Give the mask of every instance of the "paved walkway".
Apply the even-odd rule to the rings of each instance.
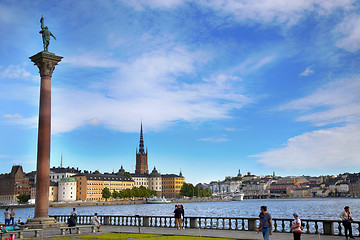
[[[255,232],[244,231],[224,230],[197,229],[188,229],[178,230],[173,228],[145,227],[141,227],[140,230],[141,233],[155,234],[172,235],[204,236],[209,237],[215,237],[232,238],[242,240],[262,239],[262,235]],[[139,227],[119,226],[103,226],[100,228],[104,231],[96,234],[119,233],[139,233]],[[331,236],[308,234],[302,234],[301,240],[343,240],[346,238],[343,236]],[[44,229],[43,238],[60,238],[60,231],[57,227],[52,229]],[[293,239],[292,233],[274,233],[270,238],[272,240],[289,240]],[[90,228],[82,230],[81,235],[91,235]],[[71,234],[71,236],[67,230],[66,237],[73,236],[78,236],[78,234]],[[33,237],[33,235],[23,236],[26,238]]]

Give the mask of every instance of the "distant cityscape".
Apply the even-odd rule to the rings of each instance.
[[[149,174],[148,165],[148,152],[144,145],[142,124],[141,123],[139,147],[136,151],[136,165],[134,174],[127,171],[121,166],[118,172],[101,173],[97,170],[93,171],[82,170],[62,166],[62,159],[59,167],[52,167],[50,171],[49,202],[96,201],[114,200],[118,197],[135,196],[129,195],[113,194],[134,189],[148,189],[155,197],[181,198],[185,195],[182,189],[193,184],[185,182],[185,178],[180,170],[179,174],[161,174],[154,168]],[[223,200],[229,199],[240,192],[246,198],[269,198],[290,197],[294,198],[315,197],[360,197],[360,173],[345,173],[337,175],[317,176],[294,176],[282,177],[274,175],[258,176],[248,173],[244,175],[239,170],[237,175],[233,177],[229,176],[222,181],[213,181],[209,183],[200,183],[195,186],[196,189],[206,189],[214,199]],[[21,165],[14,165],[9,173],[0,175],[0,203],[4,205],[17,202],[20,195],[28,195],[34,203],[36,192],[36,171],[24,173]],[[112,194],[105,198],[103,194],[105,188]],[[193,190],[192,196],[204,197]]]

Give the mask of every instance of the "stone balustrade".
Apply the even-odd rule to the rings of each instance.
[[[238,217],[240,218],[224,217],[185,217],[185,228],[216,229],[225,230],[256,231],[259,223],[259,218],[246,218]],[[175,218],[171,216],[130,216],[108,215],[99,215],[98,217],[102,225],[127,226],[154,227],[175,228]],[[343,231],[344,231],[341,221],[337,220],[301,219],[304,224],[303,234],[313,234],[336,235],[340,236],[344,235]],[[293,219],[287,219],[273,218],[273,232],[285,232],[289,233]],[[93,215],[78,215],[77,220],[78,224],[89,224]],[[360,221],[354,221],[352,224],[354,236],[360,236]],[[51,215],[59,222],[66,222],[69,217],[68,215]]]

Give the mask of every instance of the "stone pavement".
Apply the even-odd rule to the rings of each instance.
[[[262,239],[262,235],[255,232],[244,231],[224,230],[198,229],[186,229],[178,230],[174,228],[145,227],[141,227],[140,230],[141,233],[155,234],[172,235],[180,235],[214,237],[232,238],[242,240]],[[139,233],[139,227],[121,226],[103,226],[100,228],[104,231],[96,234],[119,233]],[[343,240],[346,238],[343,236],[331,236],[308,234],[302,234],[301,239],[304,240]],[[60,230],[57,228],[53,228],[51,229],[44,229],[43,238],[61,238],[60,234]],[[291,233],[273,233],[269,240],[292,240],[293,238]],[[82,230],[81,235],[91,235],[90,228]],[[71,234],[71,236],[67,230],[66,237],[74,236],[80,236],[77,234]],[[32,237],[33,235],[29,236],[23,236],[26,238]]]

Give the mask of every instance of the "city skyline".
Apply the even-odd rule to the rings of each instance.
[[[122,165],[126,171],[134,172],[141,122],[143,126],[144,144],[148,151],[148,166],[150,172],[155,166],[161,174],[182,172],[187,182],[196,183],[223,180],[225,176],[236,176],[240,168],[242,174],[271,175],[292,176],[337,174],[347,172],[360,172],[360,138],[360,69],[358,65],[360,54],[360,4],[354,0],[321,2],[316,0],[287,2],[277,1],[201,1],[182,0],[130,1],[64,1],[57,3],[39,0],[34,2],[5,0],[0,3],[0,109],[0,153],[1,173],[9,173],[13,164],[21,164],[26,172],[36,170],[37,148],[37,126],[40,80],[38,70],[28,58],[43,50],[40,28],[40,19],[43,14],[45,24],[57,39],[50,38],[49,51],[65,58],[55,68],[52,79],[52,112],[51,167],[59,165],[63,155],[63,165],[88,170],[104,172],[118,171]]]

